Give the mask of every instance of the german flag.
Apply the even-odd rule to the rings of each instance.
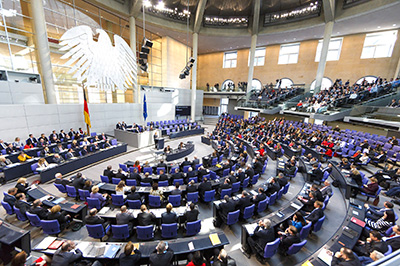
[[[88,105],[86,97],[86,93],[84,89],[83,88],[84,104],[84,116],[85,122],[90,128],[91,126],[90,116],[89,112]]]

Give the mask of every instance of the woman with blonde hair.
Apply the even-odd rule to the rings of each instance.
[[[99,192],[99,187],[97,186],[93,186],[92,189],[92,191],[90,195],[90,198],[95,198],[99,199],[100,202],[103,207],[107,201],[108,195],[107,193],[101,194]]]
[[[29,189],[29,183],[26,182],[26,178],[19,178],[16,185],[15,184],[15,188],[17,188],[17,195],[18,193],[22,193],[26,194],[26,193]]]
[[[46,220],[56,220],[58,221],[60,226],[60,230],[63,231],[66,227],[68,223],[72,220],[71,216],[64,211],[61,211],[61,209],[60,205],[54,205],[50,210],[50,212],[47,217]]]
[[[124,200],[127,196],[125,195],[125,191],[126,192],[130,191],[130,188],[126,186],[124,181],[120,181],[116,186],[115,191],[117,192],[114,194],[119,195],[123,195]]]

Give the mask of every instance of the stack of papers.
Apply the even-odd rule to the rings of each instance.
[[[45,238],[37,245],[35,249],[42,250],[46,250],[56,239],[56,237],[47,237]]]
[[[99,214],[104,214],[110,210],[110,207],[103,207],[99,212]]]
[[[328,265],[331,265],[332,259],[332,252],[328,250],[325,248],[323,248],[318,255],[319,260],[320,259]]]

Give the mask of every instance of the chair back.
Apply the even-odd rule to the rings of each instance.
[[[299,235],[301,240],[302,240],[308,237],[309,234],[311,229],[312,224],[311,222],[309,223],[302,228]]]
[[[162,238],[176,238],[177,236],[177,230],[178,228],[177,223],[173,223],[171,224],[162,224],[161,234]]]
[[[210,202],[214,200],[215,194],[215,190],[210,190],[212,191],[206,191],[204,195],[204,202]]]
[[[147,183],[141,182],[140,186],[141,185],[143,187],[151,187],[151,183]]]
[[[269,198],[266,198],[266,199],[259,202],[258,205],[257,209],[257,213],[261,213],[262,212],[266,209],[268,202]]]
[[[14,211],[10,204],[4,201],[1,201],[1,203],[4,209],[5,209],[7,214],[10,215],[14,214]]]
[[[223,172],[222,177],[225,177],[229,175],[229,173],[230,169],[224,169]]]
[[[16,214],[18,220],[22,221],[26,221],[27,220],[27,216],[26,218],[25,214],[23,214],[19,211],[21,210],[17,208],[18,207],[13,206],[14,211]]]
[[[262,169],[261,174],[264,174],[267,166],[267,164],[264,164],[264,165]]]
[[[240,191],[240,182],[236,182],[232,184],[232,193],[235,193]]]
[[[213,158],[211,164],[213,166],[215,166],[218,162],[218,158]]]
[[[384,235],[387,237],[391,236],[393,233],[393,226],[388,229],[386,231]]]
[[[156,172],[157,170],[157,175],[160,175],[160,172],[162,169],[165,174],[166,172],[166,171],[165,167],[157,167]]]
[[[61,184],[58,184],[54,183],[54,184],[58,190],[62,193],[67,193],[67,191],[65,187]]]
[[[293,244],[291,245],[286,253],[287,255],[291,255],[295,254],[299,251],[306,245],[307,241],[308,240],[303,240],[302,242]]]
[[[325,208],[323,209],[324,211],[326,207],[328,203],[329,203],[329,199],[330,199],[328,195],[326,196],[325,197],[324,202],[323,202],[325,206]]]
[[[384,253],[385,256],[390,255],[392,252],[393,251],[391,245],[388,245],[388,251]]]
[[[251,184],[254,185],[258,182],[259,176],[259,174],[255,174],[257,175],[254,175],[252,179]]]
[[[195,235],[199,233],[201,229],[201,220],[196,220],[198,221],[191,222],[187,222],[186,227],[186,236],[191,236]]]
[[[154,195],[149,195],[149,206],[153,207],[157,207],[157,208],[161,206],[161,203],[160,196]]]
[[[284,187],[283,194],[287,194],[288,193],[289,185],[290,187],[290,182],[288,182]]]
[[[227,216],[227,225],[232,225],[238,222],[239,217],[240,213],[240,210],[236,210],[238,211],[229,212]]]
[[[243,218],[243,219],[247,219],[251,218],[254,215],[255,205],[253,204],[249,206],[244,209]]]
[[[127,165],[123,164],[119,164],[119,168],[126,172],[128,172],[129,171]]]
[[[277,197],[277,192],[275,192],[270,196],[269,201],[269,205],[274,205],[276,201]]]
[[[327,171],[324,171],[323,175],[322,182],[326,181],[330,175],[331,174]]]
[[[270,258],[275,255],[279,246],[280,242],[280,238],[278,238],[272,242],[267,243],[264,249],[264,258]]]
[[[198,177],[196,176],[197,177],[193,177],[189,178],[188,182],[191,182],[192,180],[196,183],[198,183]]]
[[[314,225],[313,232],[316,232],[320,230],[325,219],[325,215],[319,219],[318,220]]]
[[[102,209],[101,208],[101,205],[100,200],[96,198],[92,198],[88,197],[87,200],[88,204],[88,208],[90,209],[95,208],[98,210]]]
[[[210,178],[213,180],[217,179],[217,177],[216,172],[212,171],[210,171]]]
[[[191,193],[187,193],[187,202],[191,202],[196,203],[198,202],[198,192],[193,192]]]
[[[40,227],[41,225],[41,221],[38,215],[30,213],[31,212],[26,212],[26,215],[31,225],[35,227]]]
[[[175,207],[179,207],[181,204],[181,195],[170,195],[168,198],[169,203],[170,203]]]
[[[170,174],[176,173],[175,172],[175,170],[180,168],[178,167],[180,166],[175,166],[170,169]]]
[[[101,175],[100,174],[101,182],[105,183],[109,183],[109,178],[106,176]]]
[[[140,200],[127,200],[126,203],[128,204],[128,208],[131,209],[140,209],[140,208],[142,204]]]
[[[102,224],[88,225],[87,223],[86,226],[89,236],[96,239],[100,239],[104,237],[106,233]]]
[[[137,226],[137,238],[140,240],[150,240],[154,238],[153,224],[148,226]]]
[[[145,173],[149,173],[151,176],[152,172],[152,167],[144,167],[143,170],[144,175]]]
[[[85,201],[86,201],[89,196],[90,198],[90,192],[87,190],[78,189],[78,192],[80,200]]]
[[[241,185],[242,188],[247,188],[249,184],[250,178],[249,176],[248,178],[246,178],[244,179],[242,184]]]
[[[112,184],[118,185],[121,180],[120,178],[112,178]]]
[[[183,166],[183,171],[184,173],[188,173],[188,169],[192,166],[188,165],[184,165],[186,166]]]
[[[232,192],[232,188],[228,188],[230,189],[222,189],[221,192],[220,199],[223,199],[225,195],[231,196]]]
[[[278,191],[277,198],[277,200],[280,200],[281,199],[283,195],[284,187],[282,188]]]
[[[35,170],[38,168],[38,163],[35,163],[31,165],[31,169],[34,174],[38,174],[39,173]]]
[[[125,204],[124,197],[123,199],[123,195],[111,194],[112,200],[112,204],[116,206],[120,206],[119,207]]]
[[[129,231],[129,228],[127,224],[123,224],[125,225],[111,225],[111,229],[113,237],[113,238],[125,240],[123,239],[126,239],[130,237]]]
[[[135,179],[126,179],[126,181],[125,181],[127,186],[137,186],[137,183]]]
[[[50,235],[56,235],[60,233],[61,231],[60,226],[58,220],[41,220],[41,225],[43,232],[44,233]]]
[[[66,185],[67,195],[70,197],[77,197],[77,193],[75,188],[74,186]]]
[[[170,184],[168,184],[168,180],[164,180],[166,181],[159,181],[158,184],[159,187],[166,187]]]
[[[184,180],[182,179],[174,179],[173,183],[174,181],[174,185],[175,183],[179,183],[179,185],[183,185],[184,184]]]

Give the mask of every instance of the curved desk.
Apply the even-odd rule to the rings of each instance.
[[[200,129],[187,130],[178,132],[172,133],[169,135],[170,139],[175,138],[183,137],[187,136],[200,134],[204,134],[204,128],[200,128]]]
[[[191,143],[187,143],[185,149],[175,149],[170,153],[166,154],[166,161],[171,161],[179,159],[184,157],[192,153],[194,150],[195,145]]]

